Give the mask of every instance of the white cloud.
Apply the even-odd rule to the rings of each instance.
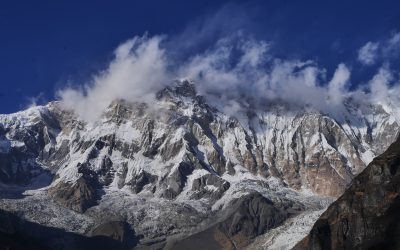
[[[46,102],[45,95],[45,93],[44,92],[40,92],[38,95],[30,97],[27,98],[28,103],[27,106],[28,108],[32,107],[36,107],[38,105]]]
[[[388,42],[390,47],[398,47],[400,44],[400,32],[398,33],[394,33],[391,38],[390,38]]]
[[[367,65],[372,65],[376,63],[378,59],[382,59],[385,62],[389,61],[394,58],[397,58],[400,53],[400,33],[395,33],[389,38],[379,42],[368,42],[358,50],[358,59],[362,64]]]
[[[330,104],[336,105],[340,105],[343,101],[343,99],[345,95],[348,91],[346,89],[346,85],[348,82],[350,78],[350,70],[342,63],[343,64],[339,64],[331,80],[328,85],[328,90],[329,100]]]
[[[398,33],[394,33],[387,41],[384,47],[382,48],[384,56],[387,58],[394,57],[398,56],[400,52],[400,32]]]
[[[396,120],[400,121],[400,111],[397,109],[400,105],[400,85],[398,81],[395,77],[394,72],[389,69],[387,65],[383,66],[384,67],[379,68],[375,75],[371,79],[364,87],[365,88],[360,88],[350,93],[355,102],[359,104],[368,105],[372,104],[377,105],[378,103],[382,107],[388,112],[396,116]]]
[[[389,96],[389,83],[392,79],[392,75],[387,69],[383,68],[380,68],[378,72],[369,82],[370,95],[372,100],[376,103],[380,103],[380,104],[388,100]]]
[[[157,36],[151,38],[143,37],[136,37],[124,43],[117,48],[115,52],[115,57],[106,70],[94,76],[92,81],[77,89],[69,88],[59,91],[58,95],[66,108],[74,110],[82,118],[88,120],[93,120],[97,119],[109,104],[116,99],[122,99],[141,102],[148,102],[152,100],[156,91],[167,83],[165,79],[168,79],[166,68],[164,50],[160,48],[160,43],[163,37]]]
[[[369,42],[367,42],[364,46],[359,49],[358,54],[358,60],[362,63],[366,65],[371,65],[375,64],[376,61],[378,56],[379,43]]]
[[[320,68],[312,61],[281,60],[271,58],[267,53],[268,44],[253,40],[243,41],[233,45],[228,40],[219,41],[216,47],[204,54],[193,57],[181,70],[180,74],[184,75],[197,82],[200,93],[208,98],[211,104],[228,113],[235,113],[239,107],[244,107],[252,105],[258,108],[267,108],[269,104],[282,101],[294,107],[305,105],[313,106],[328,112],[334,109],[341,108],[343,95],[347,92],[346,85],[350,76],[350,70],[343,64],[339,65],[331,81],[325,79],[325,70]],[[237,57],[236,62],[232,62],[233,50]]]
[[[400,86],[396,80],[392,72],[386,67],[381,67],[372,79],[368,82],[369,88],[369,96],[368,101],[371,103],[377,103],[382,105],[391,109],[395,109],[397,113],[398,108],[400,105]]]
[[[237,36],[221,39],[204,52],[192,56],[177,63],[171,55],[163,46],[162,36],[149,37],[136,37],[120,45],[115,52],[115,57],[106,70],[95,75],[92,81],[79,88],[69,88],[59,91],[59,97],[66,108],[74,110],[82,118],[91,121],[96,120],[110,103],[116,99],[124,99],[131,102],[137,102],[154,103],[155,93],[170,84],[176,79],[187,78],[194,80],[199,94],[205,96],[209,103],[227,114],[234,115],[247,108],[267,109],[271,103],[282,102],[294,108],[305,106],[310,106],[325,112],[336,114],[342,112],[344,99],[350,97],[361,102],[382,103],[388,99],[397,100],[396,94],[400,94],[399,87],[394,87],[387,83],[391,81],[389,69],[382,68],[366,87],[366,92],[360,89],[353,91],[349,90],[351,71],[344,63],[338,65],[331,79],[326,78],[326,69],[319,67],[314,61],[284,60],[273,58],[269,53],[269,44],[263,41]],[[176,50],[179,51],[179,43]]]

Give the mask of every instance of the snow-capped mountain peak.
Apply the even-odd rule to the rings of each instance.
[[[96,122],[89,122],[66,110],[59,101],[13,114],[0,116],[0,181],[5,193],[30,192],[51,210],[58,209],[84,213],[82,233],[94,227],[103,216],[114,216],[129,222],[148,244],[170,244],[170,238],[186,237],[191,232],[200,231],[219,221],[209,222],[214,218],[230,218],[230,204],[247,201],[246,195],[261,194],[256,200],[265,206],[267,197],[280,212],[276,226],[288,217],[310,208],[319,208],[323,196],[337,197],[342,193],[353,177],[396,138],[399,125],[394,115],[378,105],[358,107],[347,104],[345,112],[339,117],[306,108],[290,109],[284,105],[271,105],[262,110],[245,107],[239,110],[236,115],[227,114],[207,103],[207,99],[198,94],[195,84],[187,80],[181,80],[157,93],[154,103],[134,103],[123,100],[114,100]],[[74,231],[73,226],[76,221],[69,225],[66,221],[75,219],[58,217],[47,224]],[[22,211],[30,218],[34,210],[25,202]],[[174,228],[162,218],[167,212],[175,214],[171,220]],[[263,228],[257,233],[251,233],[252,238],[268,229]],[[16,203],[9,201],[7,206],[16,208]],[[155,222],[160,233],[153,232]],[[286,207],[296,207],[290,213]],[[131,212],[125,209],[136,208]]]

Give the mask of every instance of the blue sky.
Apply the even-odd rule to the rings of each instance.
[[[149,38],[159,34],[165,36],[162,45],[178,63],[197,53],[201,53],[217,46],[216,41],[241,31],[241,35],[259,41],[265,41],[268,45],[268,52],[271,57],[286,60],[311,60],[321,68],[325,68],[328,80],[332,77],[339,64],[344,63],[351,71],[351,87],[354,88],[370,80],[383,65],[396,73],[399,65],[397,46],[390,50],[384,49],[400,30],[400,3],[395,1],[217,1],[170,1],[1,1],[0,6],[0,67],[1,71],[0,96],[0,113],[10,113],[26,107],[33,102],[41,104],[56,98],[55,93],[69,85],[78,86],[87,82],[98,72],[105,69],[114,56],[114,49],[129,39],[146,34]],[[360,58],[360,49],[369,44],[363,52],[372,52]]]

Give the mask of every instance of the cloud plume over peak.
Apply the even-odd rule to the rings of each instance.
[[[120,45],[115,51],[115,56],[106,70],[97,74],[93,77],[92,81],[77,88],[69,88],[58,91],[58,95],[65,107],[73,110],[84,119],[89,120],[93,120],[97,119],[109,104],[116,99],[122,99],[143,102],[148,102],[152,97],[155,91],[161,88],[169,79],[164,51],[159,45],[163,37],[157,36],[150,38],[144,36],[142,37],[136,37]]]
[[[209,103],[225,113],[232,115],[249,107],[263,110],[273,103],[282,102],[293,107],[309,106],[327,113],[340,113],[343,108],[344,98],[351,97],[356,100],[366,100],[377,103],[389,98],[395,98],[394,93],[400,93],[399,88],[388,84],[392,79],[388,69],[381,69],[368,84],[365,91],[361,89],[350,91],[351,70],[343,63],[339,64],[331,77],[327,77],[327,70],[321,67],[315,61],[284,60],[271,56],[269,43],[240,35],[220,39],[212,46],[203,52],[193,54],[182,60],[177,60],[172,56],[179,51],[179,43],[171,54],[164,46],[164,41],[169,38],[161,36],[147,37],[136,37],[120,45],[115,51],[115,57],[110,63],[107,69],[95,75],[89,83],[77,88],[67,88],[58,92],[59,97],[66,108],[74,110],[81,118],[91,121],[96,120],[110,103],[116,99],[123,99],[134,102],[154,103],[156,92],[169,85],[176,79],[187,78],[193,80],[199,93],[207,98]],[[378,94],[367,94],[373,92]]]

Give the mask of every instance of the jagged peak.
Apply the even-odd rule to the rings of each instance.
[[[156,98],[160,100],[163,99],[169,99],[178,97],[179,98],[183,97],[190,98],[196,98],[197,96],[197,91],[194,82],[187,79],[178,79],[180,80],[175,80],[171,85],[166,87],[160,91],[156,94]]]
[[[188,97],[195,97],[197,94],[196,88],[194,82],[191,81],[187,79],[183,79],[185,80],[179,80],[175,82],[174,90],[177,94]]]

